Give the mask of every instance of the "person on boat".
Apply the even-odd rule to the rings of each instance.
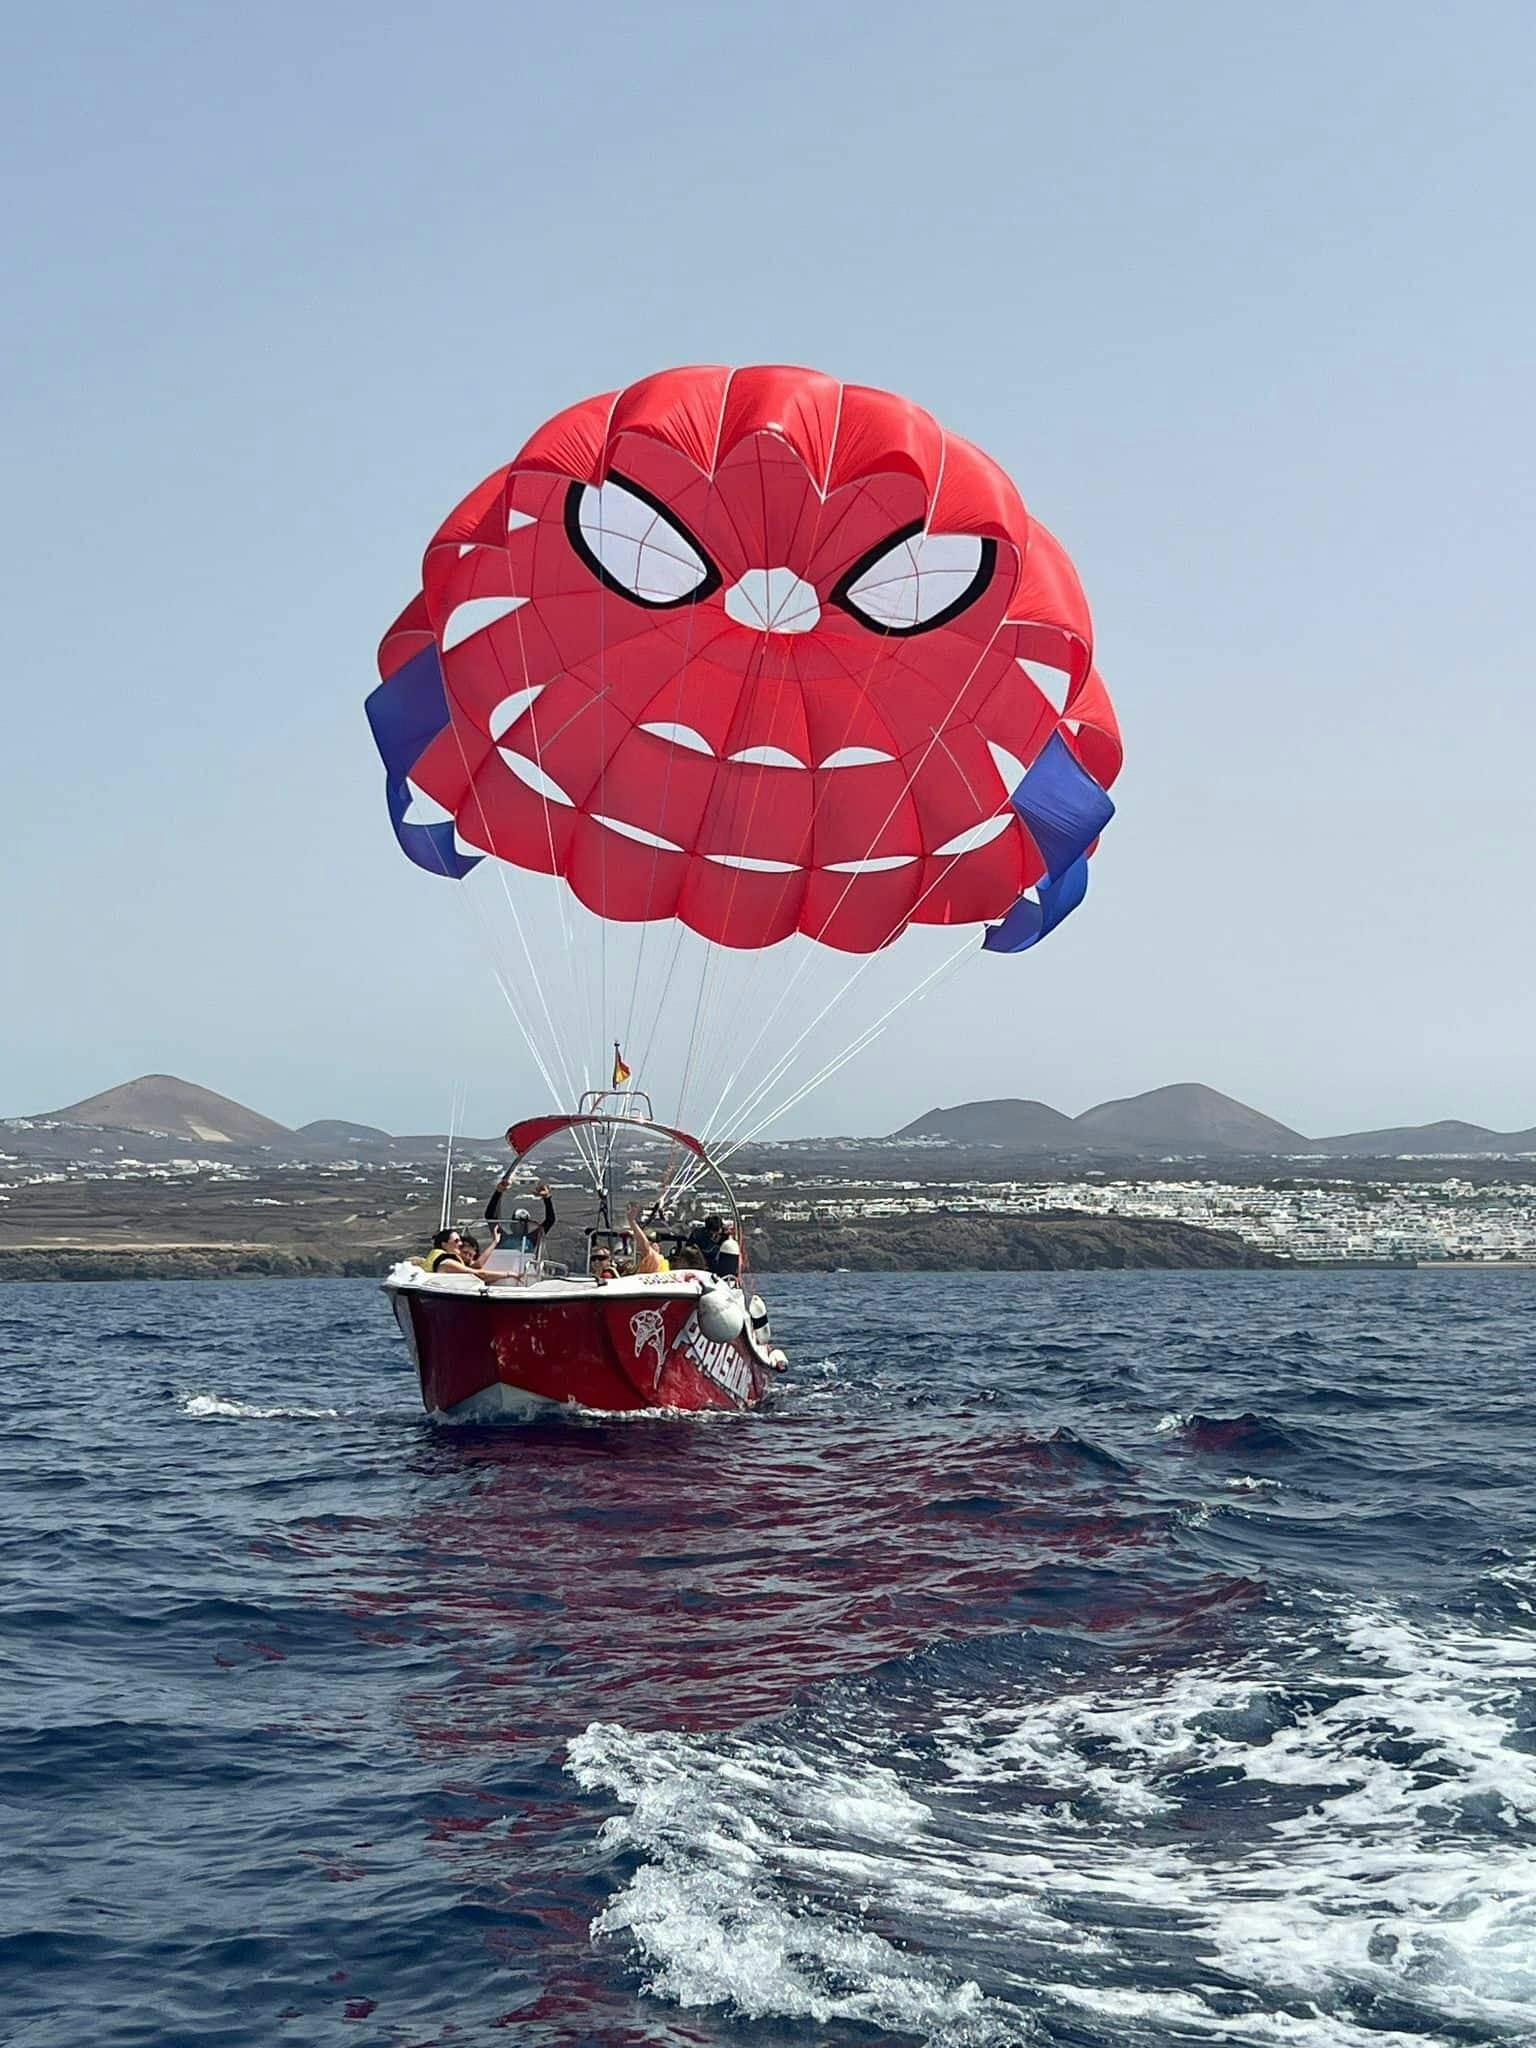
[[[535,1192],[543,1204],[543,1217],[535,1224],[528,1209],[520,1204],[512,1213],[509,1225],[503,1226],[500,1221],[503,1199],[511,1184],[512,1170],[508,1169],[495,1186],[484,1210],[485,1220],[494,1226],[495,1233],[494,1249],[536,1254],[556,1222],[556,1211],[547,1185],[541,1181]]]
[[[684,1249],[697,1253],[699,1262],[715,1277],[738,1278],[740,1273],[741,1255],[739,1242],[720,1215],[713,1213],[692,1229],[684,1240]]]
[[[643,1228],[636,1205],[630,1205],[627,1212],[627,1225],[634,1243],[635,1255],[627,1268],[630,1275],[639,1275],[666,1273],[671,1270],[669,1262]]]
[[[431,1248],[420,1262],[427,1273],[450,1272],[472,1273],[476,1270],[463,1237],[456,1229],[446,1228],[434,1233]]]
[[[433,1236],[431,1249],[417,1262],[429,1273],[463,1274],[479,1279],[483,1284],[490,1285],[516,1276],[483,1269],[483,1262],[489,1255],[492,1246],[481,1252],[473,1237],[450,1227],[438,1231]]]

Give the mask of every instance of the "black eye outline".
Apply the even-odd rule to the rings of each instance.
[[[704,547],[668,506],[646,489],[618,472],[610,472],[601,482],[615,484],[651,508],[667,526],[694,550],[706,572],[695,588],[675,598],[652,598],[639,594],[610,571],[589,547],[579,519],[582,497],[587,490],[603,488],[578,480],[573,482],[565,498],[564,527],[574,551],[603,586],[643,608],[657,610],[675,609],[701,602],[720,588],[723,576]]]
[[[997,558],[997,542],[987,536],[965,536],[978,540],[981,552],[976,570],[967,588],[932,616],[909,625],[899,625],[876,619],[864,611],[849,595],[852,587],[890,552],[928,530],[926,521],[919,519],[892,534],[862,555],[836,584],[830,599],[872,631],[896,637],[910,637],[936,629],[952,620],[973,604],[992,580]]]

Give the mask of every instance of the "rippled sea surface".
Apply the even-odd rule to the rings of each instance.
[[[366,1282],[0,1288],[4,1577],[0,1629],[0,2039],[10,2048],[200,2044],[594,2043],[797,2048],[806,2043],[1390,2045],[1536,2041],[1536,1278],[1516,1273],[801,1276],[767,1288],[794,1369],[774,1410],[749,1418],[560,1422],[467,1433],[429,1426],[383,1297]]]

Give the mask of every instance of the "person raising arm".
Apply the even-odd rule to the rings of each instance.
[[[635,1257],[628,1271],[634,1275],[669,1273],[670,1265],[640,1224],[638,1208],[631,1203],[627,1211],[627,1225],[635,1246]]]
[[[495,1186],[485,1208],[485,1220],[496,1228],[500,1249],[536,1253],[557,1221],[555,1208],[547,1184],[540,1182],[535,1192],[543,1204],[543,1217],[535,1224],[528,1209],[520,1205],[514,1210],[508,1227],[500,1224],[503,1199],[510,1187],[513,1175],[510,1167]]]

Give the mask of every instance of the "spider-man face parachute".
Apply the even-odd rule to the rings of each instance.
[[[386,634],[369,715],[386,768],[391,815],[403,850],[422,867],[461,878],[481,856],[556,877],[598,918],[624,923],[675,920],[720,947],[759,950],[796,934],[850,954],[874,953],[915,925],[985,925],[989,951],[1023,951],[1082,900],[1088,855],[1114,809],[1105,793],[1122,760],[1113,711],[1093,664],[1090,614],[1070,561],[992,460],[904,399],[805,370],[767,367],[669,370],[556,415],[455,509],[426,549],[421,591]],[[418,795],[441,807],[437,824],[411,815]]]

